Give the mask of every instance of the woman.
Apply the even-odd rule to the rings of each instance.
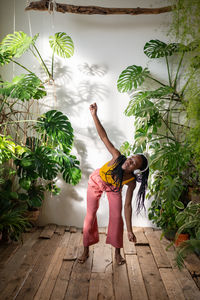
[[[97,112],[97,105],[95,103],[90,105],[90,111],[92,116],[98,133],[101,139],[112,156],[112,159],[101,168],[94,171],[89,178],[87,194],[87,213],[84,221],[83,230],[83,240],[84,250],[82,255],[78,259],[78,263],[84,263],[89,256],[89,246],[98,242],[99,240],[98,227],[96,213],[99,206],[99,200],[104,190],[107,194],[109,205],[109,222],[106,243],[110,244],[115,247],[115,257],[116,261],[119,265],[125,263],[125,259],[120,255],[120,249],[123,248],[123,221],[121,213],[122,209],[122,188],[125,183],[128,186],[126,194],[124,210],[128,236],[129,241],[136,242],[136,238],[132,230],[131,217],[132,219],[132,209],[131,205],[133,193],[136,186],[136,181],[141,182],[137,197],[137,214],[144,206],[145,194],[147,186],[147,182],[149,173],[148,162],[146,158],[143,154],[137,154],[127,158],[118,151],[109,140],[105,130],[98,119]]]

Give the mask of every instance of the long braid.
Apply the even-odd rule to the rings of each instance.
[[[122,184],[123,180],[124,171],[121,167],[125,161],[126,159],[127,158],[123,155],[121,155],[115,160],[114,165],[114,167],[109,169],[106,173],[105,172],[106,177],[110,175],[111,175],[114,181],[114,185],[117,186],[113,188],[113,185],[110,184],[110,187],[111,191],[115,192],[119,192],[122,188]]]
[[[137,209],[136,207],[136,212],[138,215],[140,211],[144,208],[146,213],[146,209],[144,204],[145,198],[146,190],[148,186],[148,181],[149,171],[149,167],[147,170],[139,175],[135,175],[136,177],[136,181],[141,183],[140,187],[137,194],[136,203]],[[146,157],[144,155],[140,155],[142,158],[142,165],[140,169],[143,170],[148,166],[148,162]]]

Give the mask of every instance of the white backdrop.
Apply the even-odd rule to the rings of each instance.
[[[88,176],[94,169],[99,167],[111,158],[109,154],[97,135],[89,110],[89,105],[96,101],[99,108],[98,113],[101,121],[114,145],[119,148],[124,141],[132,142],[134,129],[133,124],[133,118],[129,118],[124,115],[124,111],[129,101],[128,95],[119,93],[117,89],[117,81],[119,74],[128,66],[134,64],[144,66],[148,65],[153,74],[164,81],[166,75],[166,71],[161,59],[156,65],[150,61],[143,52],[144,44],[151,39],[169,40],[166,35],[167,25],[170,21],[170,13],[155,15],[143,15],[133,16],[125,15],[117,16],[63,14],[34,11],[26,12],[24,10],[28,0],[0,0],[0,18],[1,38],[10,33],[21,30],[32,35],[39,33],[38,46],[44,59],[48,61],[51,52],[48,43],[48,36],[58,32],[65,32],[70,35],[75,45],[75,52],[73,57],[65,60],[57,57],[55,71],[57,100],[53,101],[51,89],[48,95],[41,103],[41,112],[45,111],[52,107],[56,107],[68,116],[74,129],[74,146],[72,154],[76,154],[81,163],[82,178],[79,184],[75,186],[68,185],[58,178],[58,185],[62,188],[59,196],[47,196],[43,204],[38,224],[43,225],[50,222],[62,225],[73,225],[82,227],[86,211],[86,197]],[[145,1],[128,0],[120,1],[115,0],[77,1],[59,0],[60,3],[87,5],[95,5],[111,7],[158,7],[165,6],[169,1],[153,0]],[[100,206],[97,214],[99,226],[107,226],[109,213],[107,197],[103,196],[100,202]],[[135,197],[133,197],[133,212],[132,225],[137,226],[153,226],[144,212],[136,216],[134,202]],[[10,65],[3,69],[3,78],[8,79],[24,71]],[[37,62],[27,54],[22,57],[23,63],[39,73]],[[150,201],[145,201],[146,208],[150,207]]]

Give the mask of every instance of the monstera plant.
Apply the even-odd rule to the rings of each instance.
[[[51,62],[51,66],[48,67],[39,50],[37,44],[38,34],[32,37],[21,31],[12,34],[8,34],[2,41],[0,45],[0,63],[2,66],[11,62],[16,64],[26,71],[26,73],[15,76],[11,82],[5,81],[1,78],[0,101],[0,163],[2,169],[10,168],[14,172],[9,180],[9,189],[6,189],[6,184],[2,176],[2,182],[0,182],[0,191],[4,196],[4,203],[7,201],[2,217],[8,213],[7,209],[12,212],[14,210],[13,201],[17,202],[24,210],[17,209],[18,216],[23,222],[26,218],[22,212],[25,210],[31,210],[42,205],[45,190],[52,192],[55,196],[60,190],[56,185],[57,174],[61,174],[66,183],[75,185],[80,181],[81,175],[81,171],[79,167],[79,162],[75,156],[71,154],[73,143],[73,129],[67,116],[61,112],[55,109],[46,112],[39,116],[34,113],[35,109],[41,106],[43,97],[47,95],[45,85],[50,82],[54,82],[54,65],[55,55],[65,58],[70,58],[74,52],[74,45],[72,39],[65,32],[59,32],[54,35],[49,37],[49,43],[52,50]],[[20,58],[26,52],[31,54],[40,64],[46,75],[45,79],[41,79],[32,71],[30,67],[22,64]],[[14,232],[11,234],[7,224],[1,231],[5,232],[7,227],[7,232],[11,236],[15,235],[15,227],[12,227]],[[19,227],[23,230],[23,226]]]
[[[187,202],[184,196],[189,186],[199,186],[199,173],[195,165],[195,157],[187,134],[192,125],[188,118],[186,109],[188,104],[187,93],[187,88],[192,76],[185,76],[184,69],[187,64],[187,59],[188,53],[193,56],[197,45],[193,41],[187,45],[179,43],[168,43],[158,40],[151,40],[144,45],[144,52],[148,58],[156,60],[164,60],[166,64],[166,79],[159,79],[146,67],[134,65],[127,67],[120,75],[117,84],[119,92],[129,92],[131,99],[125,111],[126,116],[135,116],[135,124],[134,145],[125,142],[120,149],[127,154],[146,151],[150,152],[150,170],[151,174],[149,182],[149,190],[148,197],[155,197],[149,210],[149,218],[159,226],[166,230],[177,229],[177,224],[169,221],[175,220],[175,216],[183,207],[183,203],[186,207]],[[197,71],[197,66],[191,65],[193,69],[193,77]]]

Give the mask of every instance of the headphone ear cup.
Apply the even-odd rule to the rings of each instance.
[[[141,174],[141,170],[140,169],[136,169],[135,171],[134,169],[134,174],[136,175]]]

